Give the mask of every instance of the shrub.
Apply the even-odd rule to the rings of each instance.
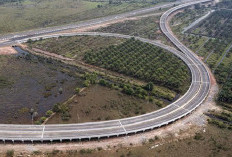
[[[7,150],[6,155],[8,157],[13,157],[14,155],[14,150]]]
[[[46,117],[41,117],[40,120],[41,124],[42,123],[46,120]]]
[[[49,109],[46,113],[46,116],[49,117],[54,113],[50,110]]]
[[[52,111],[53,109],[53,112],[60,112],[61,110],[61,106],[60,108],[61,104],[60,103],[56,103],[53,107]]]
[[[50,92],[46,92],[43,94],[45,99],[46,98],[47,98],[53,94]]]
[[[105,86],[106,86],[106,81],[103,79],[102,78],[99,82],[100,85]]]
[[[59,93],[62,94],[63,93],[63,89],[61,88],[59,88]]]
[[[41,155],[43,153],[41,151],[37,150],[35,152],[34,150],[32,154],[35,155]]]
[[[90,81],[89,80],[85,80],[83,84],[85,87],[89,87],[90,85]]]
[[[144,88],[149,91],[152,91],[154,88],[154,84],[151,82],[147,83],[147,84]]]
[[[36,125],[40,125],[42,123],[38,120],[34,122]]]
[[[97,150],[100,151],[102,150],[102,147],[97,147]]]
[[[80,88],[76,88],[75,91],[76,94],[79,94],[80,92]]]
[[[62,116],[62,120],[66,121],[70,119],[71,115],[70,116],[69,112],[63,112],[61,118]]]
[[[202,140],[203,138],[203,137],[200,133],[196,133],[194,137],[195,140]]]
[[[93,150],[89,149],[82,149],[78,152],[80,152],[80,154],[91,154]]]

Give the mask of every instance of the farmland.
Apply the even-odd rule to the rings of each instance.
[[[177,60],[177,58],[171,54],[161,49],[148,44],[143,43],[133,39],[131,39],[121,44],[116,46],[112,46],[97,52],[90,52],[86,53],[84,58],[85,62],[121,73],[135,77],[144,80],[148,81],[152,81],[153,83],[161,85],[175,90],[179,92],[184,92],[185,87],[189,79],[188,70],[184,64],[181,60]]]

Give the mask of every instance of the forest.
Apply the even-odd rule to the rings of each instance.
[[[172,54],[162,49],[146,43],[133,39],[133,38],[123,43],[115,46],[109,46],[109,47],[96,52],[92,51],[87,52],[83,58],[86,63],[94,65],[130,76],[143,80],[152,82],[166,87],[174,90],[178,92],[183,92],[184,88],[183,88],[189,80],[189,72],[187,67],[182,61]]]

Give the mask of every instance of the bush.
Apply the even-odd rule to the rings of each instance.
[[[61,88],[59,88],[59,93],[62,94],[63,93],[63,89]]]
[[[99,82],[100,85],[105,86],[106,86],[106,81],[103,79],[102,78]]]
[[[46,116],[49,117],[54,113],[50,110],[49,109],[46,113]]]
[[[41,151],[37,150],[38,151],[33,151],[33,153],[31,154],[36,155],[41,155],[43,153]]]
[[[78,152],[80,152],[80,154],[91,154],[93,150],[89,149],[82,149]]]
[[[75,91],[76,94],[79,94],[80,92],[80,88],[76,88]]]
[[[86,87],[89,87],[90,85],[90,81],[89,80],[85,80],[83,84],[85,88]]]
[[[61,104],[60,103],[56,103],[53,107],[52,111],[53,109],[53,112],[60,112],[61,110]]]
[[[13,157],[14,155],[14,150],[7,150],[6,155],[8,157]]]
[[[48,118],[44,117],[41,117],[40,120],[41,124],[42,123]]]
[[[204,139],[202,135],[200,133],[196,133],[194,137],[195,140],[200,140]]]
[[[70,116],[69,112],[63,112],[61,117],[62,119],[62,120],[66,121],[70,119],[71,115]]]
[[[149,82],[144,88],[149,91],[152,91],[154,88],[154,84],[151,82]]]
[[[42,123],[38,120],[34,122],[36,125],[40,125]]]

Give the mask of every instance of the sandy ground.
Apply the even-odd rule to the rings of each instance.
[[[0,47],[0,55],[8,55],[17,54],[17,52],[14,48],[10,47]]]

